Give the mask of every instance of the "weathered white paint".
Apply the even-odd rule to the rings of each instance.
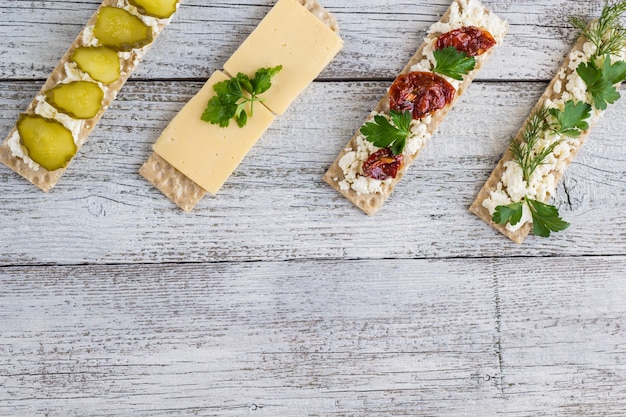
[[[469,205],[545,85],[541,83],[474,83],[377,216],[369,218],[356,210],[344,198],[320,181],[321,176],[388,83],[337,82],[317,83],[307,90],[284,116],[279,117],[216,197],[205,197],[191,214],[176,210],[174,205],[136,173],[162,128],[201,84],[197,82],[132,82],[126,86],[59,183],[48,195],[43,193],[4,167],[0,167],[2,235],[0,257],[3,264],[167,262],[294,259],[451,257],[625,254],[626,221],[622,217],[626,186],[626,144],[620,139],[626,100],[615,106],[595,129],[557,193],[556,202],[572,227],[548,240],[532,237],[522,247],[509,243],[468,211]],[[0,129],[6,131],[38,87],[30,83],[1,83],[6,92],[0,97]]]
[[[136,173],[161,129],[244,38],[272,4],[271,0],[224,2],[187,1],[108,111],[57,187],[47,195],[0,165],[0,416],[244,416],[382,416],[623,416],[626,405],[625,327],[626,223],[623,216],[626,193],[626,100],[612,107],[591,135],[560,186],[555,200],[571,228],[549,240],[529,238],[522,247],[511,243],[468,212],[467,208],[574,40],[563,12],[596,16],[601,2],[561,0],[484,1],[512,23],[505,45],[493,57],[376,217],[368,218],[320,180],[324,172],[420,42],[426,28],[447,8],[449,2],[338,0],[323,2],[338,18],[347,46],[325,72],[266,133],[217,197],[206,197],[190,215],[181,212]],[[6,134],[99,1],[4,1],[0,5],[0,138]]]
[[[446,0],[331,0],[323,3],[337,18],[346,44],[344,49],[322,75],[323,78],[340,79],[371,78],[393,78],[419,46],[428,28],[451,4]],[[169,28],[159,38],[144,62],[133,74],[134,79],[157,78],[208,78],[212,71],[219,68],[252,30],[273,4],[274,0],[248,0],[226,1],[185,0]],[[505,43],[500,52],[490,58],[491,64],[482,70],[479,79],[518,80],[550,79],[576,36],[567,20],[567,15],[595,16],[599,13],[601,1],[547,0],[485,0],[484,3],[512,24]],[[0,65],[0,77],[27,79],[46,77],[99,4],[99,0],[78,0],[70,2],[59,0],[33,2],[20,0],[4,0],[0,6],[0,15],[3,23],[0,27],[0,49],[3,53]]]
[[[3,269],[0,318],[2,333],[0,353],[0,416],[176,416],[191,415],[326,416],[335,415],[542,416],[565,415],[622,416],[624,408],[626,321],[624,274],[626,257],[614,257],[412,260],[308,261],[195,264],[41,267],[11,267]],[[610,273],[605,268],[607,262],[614,265]]]

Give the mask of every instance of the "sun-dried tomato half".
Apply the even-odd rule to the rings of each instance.
[[[389,178],[395,178],[399,169],[401,169],[404,162],[403,154],[395,155],[394,156],[390,148],[384,148],[372,153],[362,165],[363,174],[368,177],[379,180],[385,180]]]
[[[391,109],[402,112],[407,111],[411,111],[413,119],[420,119],[425,116],[444,107],[452,101],[456,92],[455,88],[443,78],[431,72],[412,72],[407,74],[402,74],[398,76],[392,85],[389,92],[389,103]]]
[[[487,31],[474,26],[467,26],[447,32],[439,36],[436,43],[436,49],[443,49],[450,46],[454,47],[458,52],[464,52],[469,56],[474,56],[481,55],[495,45],[496,42],[492,35]]]

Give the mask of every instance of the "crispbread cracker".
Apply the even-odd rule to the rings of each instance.
[[[301,4],[310,12],[315,16],[323,23],[336,33],[339,33],[339,27],[336,18],[325,9],[318,1],[314,0],[296,0]]]
[[[350,188],[346,190],[342,189],[339,184],[345,177],[339,162],[346,153],[357,149],[356,141],[360,134],[361,125],[349,142],[323,176],[323,180],[349,200],[368,215],[374,215],[382,206],[393,190],[396,185],[402,178],[421,150],[412,155],[404,155],[404,164],[390,184],[382,183],[382,193],[368,194],[361,194]],[[496,48],[491,48],[487,51],[476,57],[476,66],[461,83],[451,103],[443,108],[431,114],[431,120],[426,131],[433,136],[436,132],[440,124],[477,75],[479,70]],[[443,33],[434,31],[426,37],[424,42],[399,74],[409,73],[412,66],[424,59],[423,51],[429,41],[433,41]],[[388,92],[379,102],[373,110],[377,113],[390,113]],[[449,22],[452,9],[452,4],[438,22],[445,23]],[[364,123],[373,119],[375,115],[369,114]],[[483,6],[484,13],[493,13]]]
[[[521,244],[533,227],[531,223],[527,223],[514,232],[507,229],[505,225],[496,224],[492,220],[492,216],[487,208],[483,207],[482,203],[485,199],[490,197],[490,192],[497,190],[497,185],[500,181],[505,170],[504,164],[513,159],[510,149],[507,148],[503,156],[478,194],[472,205],[470,207],[470,211],[476,215],[517,244]],[[558,74],[552,80],[531,111],[528,118],[524,123],[514,140],[521,140],[524,128],[533,113],[542,108],[547,100],[558,98],[554,91],[553,87],[558,78]],[[571,52],[583,50],[586,39],[582,36],[575,44],[557,73],[564,69],[566,77],[576,70],[569,69],[570,57]],[[579,138],[579,145],[572,148],[570,156],[564,160],[566,168],[570,164],[582,146],[596,120],[594,118],[588,129],[582,132]],[[560,171],[552,170],[556,183],[562,178],[564,171]]]
[[[156,153],[152,153],[139,172],[143,177],[147,179],[160,191],[183,210],[187,211],[191,211],[196,204],[207,193],[201,187],[184,175]]]
[[[91,119],[83,120],[76,142],[77,153],[86,141],[88,136],[114,99],[143,56],[166,25],[160,21],[153,32],[153,42],[140,50],[132,49],[128,58],[120,58],[120,77],[112,83],[107,85],[107,89],[105,93],[100,111]],[[13,155],[8,142],[16,131],[16,125],[9,133],[5,140],[0,146],[0,161],[41,189],[47,192],[54,187],[65,171],[67,167],[52,171],[48,171],[42,167],[36,170],[32,169],[23,159]],[[54,87],[67,77],[65,64],[69,62],[72,55],[76,48],[86,46],[83,42],[83,35],[86,29],[91,27],[95,24],[98,13],[104,7],[117,5],[118,0],[104,0],[86,24],[51,74],[37,95],[25,110],[24,114],[35,114],[35,109],[37,105],[37,97]]]
[[[179,171],[167,161],[153,152],[150,156],[145,164],[140,168],[139,173],[171,200],[182,209],[186,211],[191,211],[196,204],[207,192]],[[331,14],[319,3],[315,0],[296,0],[301,4],[310,12],[333,31],[339,33],[339,29],[336,18]]]

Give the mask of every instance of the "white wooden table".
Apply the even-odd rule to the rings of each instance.
[[[370,219],[321,181],[321,176],[421,42],[426,30],[448,8],[448,0],[328,0],[323,3],[338,19],[346,46],[320,77],[264,135],[217,197],[205,197],[190,215],[182,212],[137,174],[159,132],[268,11],[274,0],[203,1],[186,0],[82,149],[56,188],[46,195],[5,167],[0,165],[0,416],[497,416],[624,416],[626,412],[626,143],[626,99],[611,108],[594,131],[559,186],[555,201],[571,228],[547,240],[531,236],[521,247],[510,242],[467,211],[471,202],[577,36],[567,22],[567,15],[599,16],[601,1],[551,0],[486,0],[487,5],[511,23],[510,33],[378,214]],[[0,136],[4,137],[98,5],[99,0],[47,1],[3,0],[0,4]]]

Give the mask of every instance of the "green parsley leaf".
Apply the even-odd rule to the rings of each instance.
[[[464,52],[458,51],[452,46],[448,46],[448,47],[434,51],[434,55],[436,62],[433,72],[445,75],[459,81],[463,79],[462,75],[467,74],[475,68],[476,62],[475,57],[470,57]]]
[[[590,117],[591,111],[591,107],[588,103],[582,102],[575,103],[572,99],[565,103],[564,110],[553,108],[549,110],[549,113],[556,119],[559,124],[558,129],[553,129],[554,133],[572,137],[576,137],[580,136],[581,132],[589,128],[589,124],[585,121]]]
[[[201,120],[214,124],[218,124],[222,127],[228,127],[230,119],[234,117],[237,109],[237,105],[229,101],[222,98],[222,97],[218,95],[211,98],[208,103],[206,108],[201,116]]]
[[[233,102],[237,100],[242,94],[241,86],[233,80],[227,80],[215,84],[213,88],[218,94],[224,102]]]
[[[514,226],[514,225],[518,224],[522,217],[523,213],[523,202],[518,202],[507,205],[503,205],[497,206],[492,218],[495,223],[502,225],[506,224],[507,222]]]
[[[544,163],[546,159],[563,140],[557,140],[544,147],[539,147],[539,140],[550,130],[565,135],[578,136],[582,130],[588,129],[588,124],[585,120],[590,116],[591,106],[586,103],[575,103],[570,100],[564,105],[564,110],[541,108],[531,113],[523,128],[520,141],[512,138],[510,144],[510,149],[513,159],[521,166],[523,179],[528,183],[535,169]],[[533,231],[537,236],[549,237],[550,232],[557,232],[566,229],[570,224],[560,219],[558,211],[555,207],[525,197],[519,202],[497,206],[492,217],[493,222],[502,225],[509,223],[514,226],[520,222],[523,215],[523,206],[528,205],[533,221]],[[551,115],[556,119],[559,125],[558,129],[550,125],[548,118]]]
[[[533,223],[533,234],[543,237],[549,237],[551,232],[558,232],[566,229],[570,224],[561,219],[559,215],[558,210],[556,207],[531,199],[525,199],[525,200],[529,207],[532,215]]]
[[[243,110],[236,112],[235,116],[235,120],[239,127],[244,127],[247,123],[248,115],[245,110],[241,109]],[[239,109],[241,105],[237,107],[239,111]]]
[[[249,92],[253,92],[254,88],[248,76],[242,73],[238,73],[236,77],[237,81],[238,80],[241,87],[242,88]]]
[[[391,147],[391,151],[395,155],[401,154],[406,144],[406,140],[410,133],[410,125],[412,118],[411,111],[406,111],[402,113],[392,110],[390,116],[393,126],[386,117],[379,115],[374,116],[374,122],[368,122],[360,128],[360,132],[364,135],[365,139],[371,142],[376,146],[380,148],[384,148]]]
[[[519,223],[523,214],[523,205],[526,204],[531,212],[533,223],[533,233],[538,236],[545,237],[549,237],[551,232],[558,232],[566,229],[570,224],[561,219],[556,207],[532,199],[524,198],[521,202],[497,206],[492,218],[494,222],[504,226],[507,222],[513,226]]]
[[[611,60],[610,55],[607,55],[604,62],[603,67],[603,76],[613,85],[623,82],[626,78],[626,62],[618,61],[611,65]]]
[[[577,67],[576,71],[586,84],[588,88],[593,86],[599,83],[602,79],[602,73],[591,60],[589,63],[582,63]]]
[[[251,92],[256,95],[261,94],[267,91],[271,86],[271,80],[276,74],[282,70],[282,65],[271,68],[262,68],[257,71],[254,78],[251,82],[253,86]]]
[[[265,100],[257,96],[267,91],[271,86],[271,79],[275,75],[283,68],[280,64],[279,66],[271,68],[262,68],[257,71],[252,81],[247,75],[240,73],[235,77],[215,84],[213,88],[216,93],[208,102],[206,108],[201,116],[201,120],[224,127],[228,127],[232,118],[234,118],[238,126],[242,127],[246,125],[249,117],[253,117],[253,106],[255,102],[261,102]],[[249,102],[249,114],[246,110]]]
[[[581,63],[576,70],[587,86],[587,91],[592,94],[595,107],[600,110],[606,110],[607,104],[612,104],[619,99],[621,96],[613,84],[623,81],[626,76],[626,63],[619,61],[614,64],[610,63],[610,55],[606,55],[602,69],[598,68],[593,60],[587,63]]]

